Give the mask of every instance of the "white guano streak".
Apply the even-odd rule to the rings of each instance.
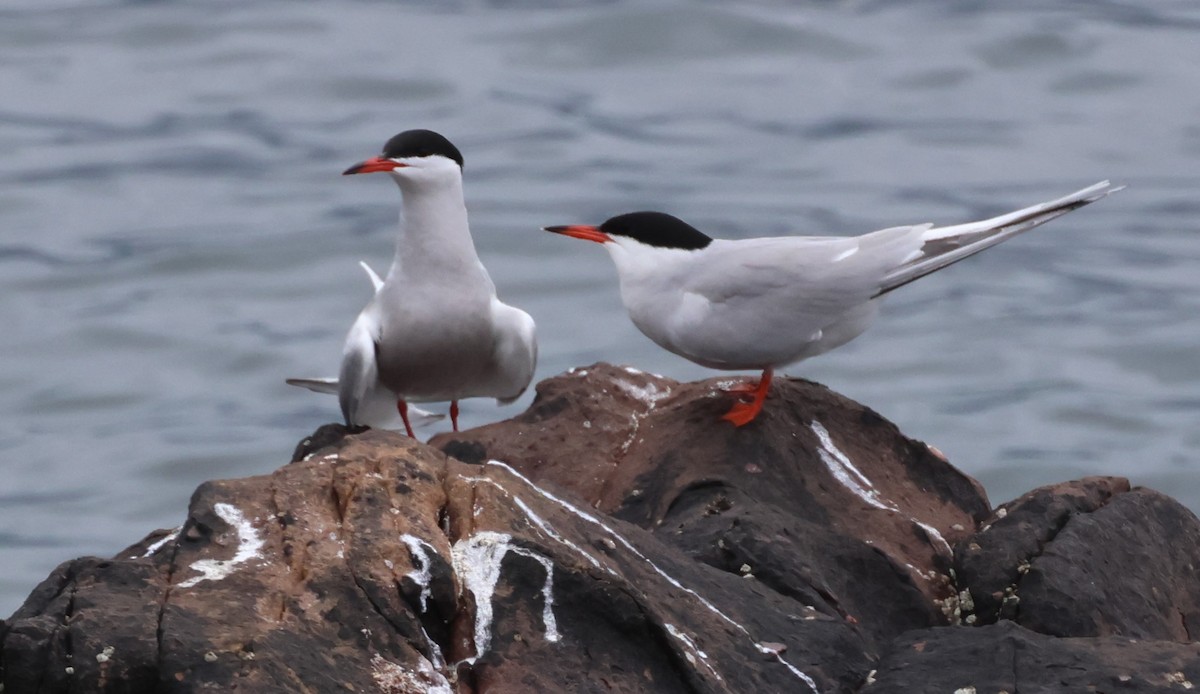
[[[626,454],[635,441],[639,433],[641,421],[652,413],[660,400],[670,396],[672,390],[668,387],[660,388],[652,382],[648,383],[643,387],[624,380],[615,380],[616,386],[627,395],[646,405],[646,411],[639,413],[630,413],[630,432],[620,449],[622,454]]]
[[[809,425],[819,439],[821,447],[818,452],[822,460],[836,479],[857,496],[869,505],[905,516],[903,512],[891,501],[880,496],[869,479],[854,466],[847,455],[834,444],[829,433],[819,421],[813,420]],[[934,545],[952,555],[952,549],[937,529],[913,517],[907,519],[921,528]]]
[[[179,526],[170,531],[169,533],[147,547],[146,551],[140,556],[144,558],[154,555],[160,549],[168,543],[176,539],[181,531],[183,526]]]
[[[420,609],[422,613],[426,613],[428,601],[431,595],[431,563],[430,558],[426,550],[424,541],[410,534],[403,534],[399,537],[406,545],[410,553],[414,570],[404,575],[416,583],[420,588]]]
[[[493,479],[482,477],[464,477],[465,481],[488,484],[513,500],[531,522],[539,528],[547,537],[568,547],[580,555],[596,568],[603,570],[615,576],[618,575],[614,570],[601,564],[593,555],[558,533],[543,519],[526,504],[523,499],[511,493]]]
[[[543,519],[538,515],[519,497],[512,495],[513,501],[532,522],[536,525],[550,538],[570,548],[586,559],[596,568],[604,570],[611,574],[616,575],[615,571],[609,567],[602,565],[593,555],[558,533]],[[487,480],[494,484],[492,480]]]
[[[426,659],[419,656],[418,671],[411,671],[396,663],[387,660],[376,652],[371,659],[372,677],[381,692],[398,692],[423,691],[427,694],[454,694],[454,689],[448,680]]]
[[[631,382],[624,380],[615,380],[614,382],[617,387],[631,397],[653,408],[659,400],[663,399],[669,396],[672,390],[668,387],[664,387],[660,389],[655,383],[649,382],[643,386],[639,386]]]
[[[202,574],[180,583],[176,587],[187,588],[206,580],[220,580],[231,574],[236,567],[258,557],[264,542],[252,524],[246,520],[240,510],[230,504],[216,503],[213,508],[217,515],[235,530],[239,543],[238,548],[233,558],[228,560],[203,559],[192,563],[190,568]]]
[[[898,508],[885,499],[880,499],[870,480],[857,469],[850,460],[833,442],[829,433],[819,421],[813,420],[810,425],[820,442],[819,456],[836,479],[857,496],[870,505],[881,509],[898,512]]]
[[[678,589],[694,597],[701,605],[749,638],[760,653],[772,655],[782,664],[786,666],[792,674],[806,683],[814,693],[818,692],[815,681],[806,674],[788,662],[778,653],[764,647],[751,635],[748,629],[725,614],[708,600],[693,590],[684,586],[676,579],[668,574],[642,553],[625,538],[597,518],[581,510],[557,496],[539,487],[519,472],[502,461],[491,460],[486,464],[499,467],[520,480],[541,496],[583,520],[599,527],[633,554],[651,567],[653,571]],[[685,646],[689,643],[681,641]]]
[[[543,566],[547,574],[543,589],[543,618],[546,641],[555,642],[561,640],[553,612],[552,584],[553,580],[553,564],[551,560],[529,550],[511,544],[511,535],[489,531],[483,531],[456,542],[452,548],[452,558],[455,570],[465,589],[470,591],[475,599],[474,657],[466,660],[470,663],[490,649],[493,614],[492,600],[500,575],[501,562],[510,551],[535,560]]]
[[[936,528],[914,518],[909,519],[925,531],[928,537],[948,555],[953,556],[953,549]]]
[[[703,664],[718,681],[724,682],[724,680],[720,675],[708,661],[708,655],[702,650],[700,650],[690,636],[680,630],[672,624],[668,623],[663,623],[666,630],[675,638],[686,646],[686,649],[692,651],[686,654],[686,658],[693,664]],[[700,660],[695,660],[697,655]]]

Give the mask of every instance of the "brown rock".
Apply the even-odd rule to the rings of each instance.
[[[806,381],[780,379],[760,420],[739,430],[717,419],[730,403],[711,381],[687,385],[617,367],[598,365],[542,383],[535,404],[520,418],[433,441],[461,461],[396,434],[325,426],[298,446],[296,461],[267,476],[207,483],[196,491],[181,529],[156,532],[111,560],[82,558],[61,565],[0,628],[0,680],[6,692],[276,691],[483,692],[684,692],[1001,691],[1174,691],[1197,680],[1195,645],[1121,638],[1060,639],[1004,622],[980,628],[951,627],[980,591],[999,592],[1020,580],[1019,620],[1044,631],[1137,634],[1159,639],[1188,639],[1196,618],[1193,573],[1200,540],[1195,518],[1166,498],[1113,479],[1091,479],[1030,493],[976,529],[988,506],[975,482],[868,409]],[[959,544],[956,585],[947,541]]]
[[[182,532],[151,536],[113,560],[80,559],[59,568],[3,628],[4,691],[281,691],[648,691],[775,691],[841,688],[857,681],[867,664],[851,628],[840,620],[812,615],[761,585],[695,563],[643,531],[541,490],[505,465],[467,466],[396,434],[367,431],[265,476],[204,484],[195,494]]]
[[[970,533],[989,508],[978,484],[872,411],[817,384],[798,379],[776,379],[762,416],[741,429],[719,420],[731,398],[718,389],[724,378],[684,384],[631,369],[598,364],[541,382],[534,406],[517,418],[457,434],[442,434],[429,442],[450,454],[474,461],[500,459],[537,481],[574,494],[598,509],[641,526],[707,564],[734,574],[749,573],[779,594],[856,625],[875,642],[886,642],[905,629],[947,623],[943,608],[957,595],[948,574],[952,560],[950,544]]]
[[[1114,495],[1129,491],[1129,482],[1122,478],[1091,477],[1080,480],[1041,487],[999,507],[981,526],[979,532],[960,542],[956,549],[955,567],[959,583],[970,591],[973,605],[969,612],[974,612],[980,625],[1015,617],[1019,600],[1012,597],[1020,580],[1029,569],[1030,561],[1040,554],[1072,517],[1093,512],[1106,504]]]
[[[1195,577],[1200,563],[1200,521],[1178,502],[1150,489],[1131,489],[1124,478],[1087,478],[1083,480],[1039,488],[1000,508],[976,535],[960,543],[957,560],[959,585],[970,590],[980,624],[996,621],[997,617],[1014,620],[1029,629],[1056,636],[1121,636],[1190,642],[1200,630],[1200,584]]]
[[[1057,638],[1030,631],[1003,619],[1000,623],[974,629],[945,627],[913,631],[899,638],[861,694],[911,694],[915,692],[978,693],[1017,692],[1058,693],[1089,692],[1185,692],[1200,686],[1200,644],[1183,644],[1117,638]]]

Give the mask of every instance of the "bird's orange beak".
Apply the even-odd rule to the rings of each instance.
[[[551,226],[542,228],[546,231],[585,240],[601,243],[612,241],[611,237],[603,232],[598,227],[587,225],[565,225],[563,226]]]
[[[391,171],[397,168],[408,166],[383,157],[376,156],[354,165],[343,172],[344,175],[360,174]]]

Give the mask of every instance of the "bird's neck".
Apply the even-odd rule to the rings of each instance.
[[[473,272],[479,261],[470,233],[461,179],[448,181],[442,180],[435,184],[401,184],[402,202],[400,232],[397,240],[393,268],[401,268],[408,275],[426,272]]]
[[[623,303],[633,313],[649,310],[654,310],[667,305],[662,297],[680,293],[680,287],[685,285],[703,251],[653,247],[630,241],[616,241],[603,244],[612,259],[617,270],[620,291]]]
[[[632,241],[617,241],[604,244],[618,271],[618,277],[622,283],[639,283],[680,280],[680,273],[685,274],[700,255],[701,251],[648,246]]]

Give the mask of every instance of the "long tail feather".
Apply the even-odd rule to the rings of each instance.
[[[886,275],[877,296],[887,293],[935,271],[939,270],[1074,210],[1101,199],[1124,188],[1124,186],[1114,187],[1107,180],[1058,199],[1036,205],[990,219],[958,225],[931,228],[923,236],[924,244],[919,255]]]
[[[314,392],[333,394],[337,393],[339,384],[337,378],[287,378],[285,382],[289,385],[305,388]]]

